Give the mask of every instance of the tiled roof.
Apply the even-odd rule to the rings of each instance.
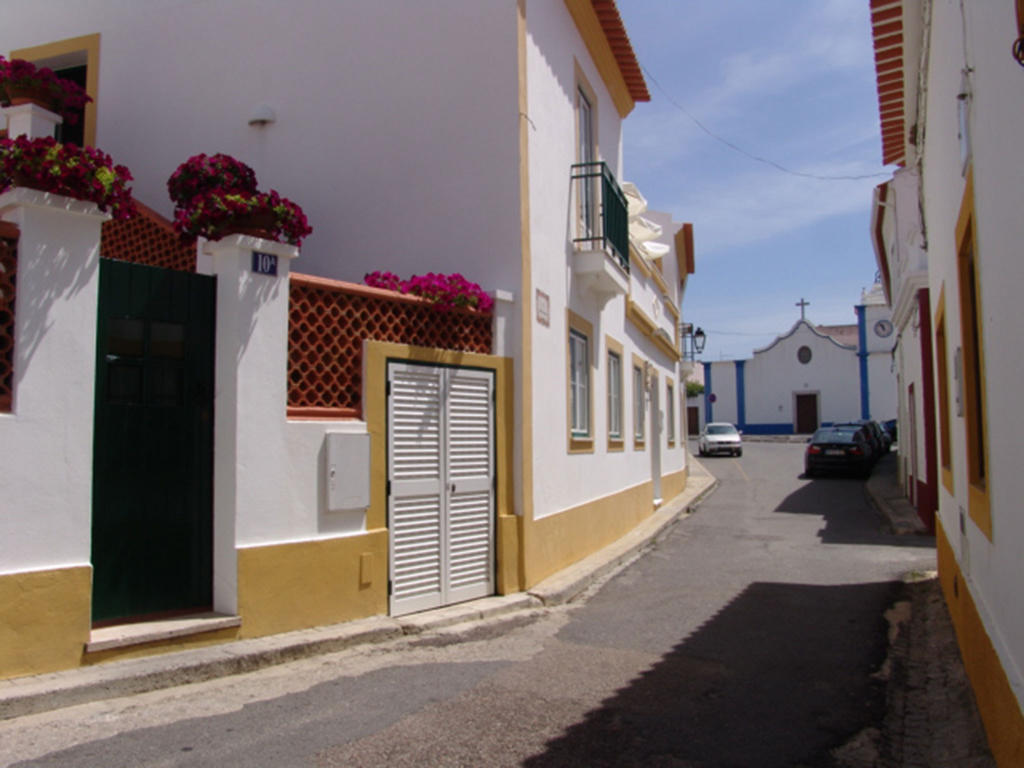
[[[882,159],[884,164],[905,165],[906,118],[906,90],[904,62],[904,29],[902,0],[870,0],[873,41],[882,138]]]
[[[611,48],[630,95],[635,102],[647,102],[651,99],[647,86],[624,25],[614,0],[591,0],[607,40]]]

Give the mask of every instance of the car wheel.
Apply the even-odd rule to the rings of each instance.
[[[737,457],[741,457],[743,453],[742,449],[738,449],[734,452]]]

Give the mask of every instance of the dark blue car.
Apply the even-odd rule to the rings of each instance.
[[[874,453],[866,428],[862,427],[852,429],[848,426],[821,427],[814,434],[810,440],[805,453],[805,474],[809,477],[825,472],[842,472],[866,475],[870,473],[874,458]]]

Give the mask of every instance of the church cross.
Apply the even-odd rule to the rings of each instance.
[[[801,298],[801,300],[794,305],[799,306],[801,310],[801,320],[805,320],[805,308],[811,303]]]

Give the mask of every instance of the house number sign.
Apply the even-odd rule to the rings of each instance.
[[[258,274],[273,276],[278,275],[278,256],[274,254],[254,251],[252,253],[252,271]]]

